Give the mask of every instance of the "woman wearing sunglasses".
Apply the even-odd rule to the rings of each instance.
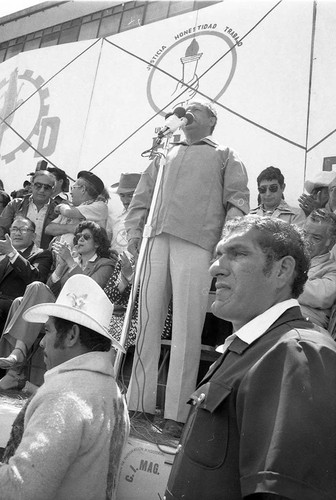
[[[101,287],[105,286],[113,270],[114,265],[110,257],[110,244],[105,229],[101,228],[97,223],[89,221],[85,221],[78,224],[75,230],[74,237],[74,251],[70,250],[67,244],[61,241],[54,244],[52,248],[56,256],[56,267],[54,272],[47,283],[54,294],[57,296],[66,280],[71,276],[78,273],[85,274],[93,278]]]
[[[6,374],[0,381],[0,390],[23,389],[26,380],[23,371],[27,355],[37,338],[43,325],[25,322],[22,317],[23,312],[33,305],[46,302],[55,302],[56,298],[69,277],[75,274],[84,274],[91,277],[103,288],[107,283],[114,269],[114,262],[110,257],[110,243],[107,237],[106,231],[94,222],[84,221],[76,226],[74,238],[75,251],[71,251],[65,243],[59,242],[55,243],[52,248],[56,256],[56,266],[46,285],[40,282],[34,282],[28,286],[23,297],[15,299],[10,310],[0,343],[0,368],[8,370]]]
[[[262,216],[269,216],[273,218],[279,218],[289,223],[294,223],[300,226],[304,224],[306,217],[303,211],[299,208],[292,207],[285,202],[284,197],[284,192],[286,185],[284,181],[284,177],[279,168],[271,166],[261,172],[257,178],[258,190],[259,194],[258,198],[259,206],[256,208],[251,210],[250,213]]]

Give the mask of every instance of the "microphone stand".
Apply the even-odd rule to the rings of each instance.
[[[161,184],[168,146],[168,142],[172,134],[161,137],[159,133],[155,146],[155,150],[161,143],[163,139],[163,148],[164,152],[161,156],[158,173],[155,184],[149,212],[143,233],[142,240],[137,261],[133,283],[127,307],[125,314],[123,326],[119,343],[124,346],[127,338],[132,314],[142,271],[149,239],[152,235],[152,227],[151,225]],[[120,370],[123,353],[118,349],[117,352],[114,364],[116,379],[118,378]]]

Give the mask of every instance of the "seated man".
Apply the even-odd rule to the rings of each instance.
[[[22,435],[17,436],[18,446],[9,457],[5,450],[4,462],[0,466],[0,484],[1,498],[8,500],[28,499],[101,500],[114,499],[123,449],[129,433],[129,423],[125,401],[117,385],[111,358],[111,345],[116,348],[121,347],[107,331],[114,307],[96,282],[87,276],[77,275],[67,281],[56,302],[33,306],[25,313],[27,322],[45,322],[45,336],[41,342],[47,371],[44,382],[25,408],[24,426]]]
[[[313,323],[326,329],[328,325],[331,309],[336,300],[336,262],[329,253],[336,241],[336,219],[325,209],[319,209],[313,211],[307,219],[304,228],[305,237],[309,244],[308,248],[310,253],[311,261],[310,267],[308,273],[308,279],[305,285],[303,293],[298,298],[303,316],[308,318]]]
[[[36,237],[35,224],[27,218],[18,216],[14,220],[10,228],[10,237],[7,233],[4,240],[0,240],[0,333],[2,332],[10,307],[14,299],[24,294],[27,285],[35,281],[39,281],[46,282],[52,263],[52,256],[50,251],[40,249],[33,244]]]
[[[284,177],[279,168],[271,166],[261,172],[257,178],[258,189],[260,198],[260,203],[258,207],[250,211],[250,213],[262,216],[266,215],[275,218],[279,218],[289,223],[294,223],[301,226],[305,220],[305,214],[301,209],[292,207],[287,204],[284,199],[284,192],[286,185],[284,181]]]
[[[327,332],[316,330],[313,324],[302,317],[297,299],[303,289],[309,266],[309,257],[304,239],[294,225],[268,217],[247,216],[227,223],[221,240],[217,246],[217,258],[210,268],[211,275],[216,278],[216,298],[211,308],[215,315],[232,322],[234,334],[226,340],[220,355],[189,400],[191,409],[167,484],[166,500],[212,500],[216,499],[235,500],[319,500],[336,498],[336,344]]]
[[[80,221],[86,220],[98,223],[101,227],[105,228],[108,215],[108,209],[106,201],[102,197],[105,190],[103,181],[97,176],[91,172],[85,171],[80,171],[77,176],[77,180],[73,186],[71,191],[72,207],[68,204],[62,203],[57,206],[56,211],[60,216],[49,224],[46,230],[46,234],[54,236],[64,235],[62,239],[71,245],[75,228]]]
[[[46,227],[56,216],[55,210],[56,204],[51,198],[55,182],[55,176],[49,172],[42,170],[35,173],[32,179],[32,194],[23,198],[16,198],[7,204],[0,217],[0,238],[3,238],[8,231],[14,219],[17,215],[28,217],[31,221],[35,223],[36,228],[35,233],[36,233],[35,244],[42,249],[47,249],[52,237],[45,232]]]

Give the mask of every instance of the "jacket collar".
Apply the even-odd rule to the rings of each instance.
[[[266,335],[280,327],[290,322],[299,322],[294,327],[301,328],[309,328],[313,329],[314,325],[310,322],[304,319],[299,306],[295,306],[286,310],[261,336],[256,339],[257,342],[261,337]],[[238,337],[236,337],[232,342],[227,349],[215,362],[210,368],[208,372],[200,383],[199,385],[203,384],[204,382],[208,380],[222,363],[224,358],[231,352],[241,355],[254,343],[250,344],[245,342]]]

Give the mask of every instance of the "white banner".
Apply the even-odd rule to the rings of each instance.
[[[278,166],[286,176],[286,200],[293,205],[302,191],[305,175],[310,177],[322,169],[323,157],[336,156],[335,137],[335,78],[336,34],[335,30],[336,6],[333,2],[317,2],[316,21],[313,1],[293,2],[227,0],[219,4],[122,33],[103,40],[79,42],[22,53],[0,65],[0,116],[7,122],[0,125],[0,175],[8,191],[20,187],[28,172],[33,170],[42,153],[51,162],[63,169],[74,179],[80,169],[92,169],[109,185],[118,181],[121,172],[143,171],[149,162],[140,153],[150,148],[155,137],[155,128],[163,125],[165,112],[196,98],[215,100],[218,113],[218,123],[214,135],[222,143],[234,148],[245,163],[249,174],[252,206],[257,204],[256,176],[269,165]]]

